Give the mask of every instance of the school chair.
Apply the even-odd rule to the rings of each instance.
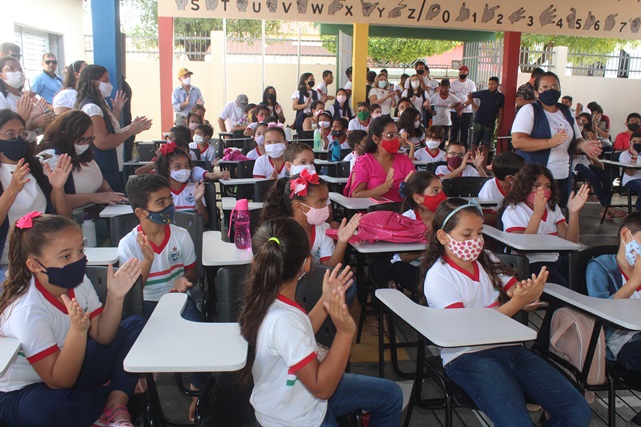
[[[338,177],[344,177],[348,178],[351,172],[350,169],[350,162],[348,161],[342,161],[338,166],[338,174],[337,172]]]
[[[570,253],[569,258],[569,267],[571,272],[571,276],[569,282],[569,288],[584,295],[588,295],[586,279],[586,272],[589,261],[599,256],[607,254],[616,254],[618,251],[618,245],[601,245],[597,246],[588,247],[579,251]]]
[[[189,234],[193,242],[196,255],[196,267],[198,275],[198,282],[188,291],[191,297],[196,301],[201,303],[201,312],[205,312],[204,307],[207,305],[205,287],[205,271],[202,262],[203,232],[204,234],[204,221],[202,216],[196,213],[190,212],[176,212],[173,224],[186,230]]]
[[[121,239],[130,232],[141,223],[138,218],[134,213],[129,213],[131,214],[121,215],[109,218],[109,222],[110,244],[111,247],[117,247]]]
[[[314,142],[314,130],[310,130],[308,131],[303,131],[299,134],[296,135],[296,141],[308,145],[313,148]]]
[[[459,177],[457,178],[447,179],[443,180],[443,190],[448,197],[477,197],[485,182],[491,178],[485,177]]]
[[[255,163],[255,160],[248,160],[239,162],[236,168],[236,178],[253,178],[253,171]]]
[[[220,213],[218,209],[217,202],[217,192],[214,183],[210,182],[205,182],[205,193],[204,197],[206,205],[209,215],[209,220],[207,224],[205,224],[205,228],[209,230],[216,231],[221,231],[221,226]]]
[[[212,167],[210,162],[206,160],[192,160],[192,162],[194,166],[198,166],[204,169],[209,172],[210,171],[212,170]]]
[[[427,163],[426,167],[425,165],[426,170],[430,172],[435,173],[437,167],[443,165],[447,165],[447,162],[443,161],[438,161],[440,162],[435,162]]]
[[[253,380],[246,384],[240,382],[238,373],[216,373],[208,381],[198,400],[195,415],[195,425],[199,427],[216,427],[220,426],[241,427],[260,427],[255,415],[255,411],[250,402],[250,398],[253,387]]]
[[[617,192],[622,195],[626,194],[627,198],[627,205],[628,214],[632,213],[632,196],[637,195],[635,191],[630,188],[624,186],[622,183],[623,178],[625,173],[625,169],[612,166],[613,170],[617,171],[617,174],[610,173],[610,176],[618,176],[619,180],[619,184],[617,187],[613,185],[610,194],[608,202],[603,212],[601,217],[600,224],[602,224],[605,219],[608,209],[612,207],[626,207],[619,205],[612,205],[612,198],[615,192]],[[619,161],[620,152],[618,152],[613,155],[613,160]],[[608,167],[607,163],[605,166]]]
[[[214,291],[213,295],[216,302],[215,307],[215,317],[217,322],[237,322],[242,306],[242,285],[250,269],[250,264],[245,265],[224,267],[218,269],[215,279],[215,284],[210,283]]]
[[[342,147],[340,154],[340,159],[344,159],[346,156],[352,152],[352,150],[348,148],[349,149],[343,149]]]
[[[249,139],[244,141],[243,147],[241,151],[243,155],[247,155],[252,149],[254,142],[254,140],[253,139]]]
[[[523,280],[530,277],[529,259],[523,255],[499,253],[492,254],[497,257],[501,263],[517,270],[517,280]],[[528,313],[524,311],[519,311],[513,318],[526,326],[528,325]]]
[[[264,202],[266,198],[267,193],[269,192],[276,182],[276,180],[267,179],[269,180],[265,180],[254,182],[253,202]]]
[[[127,294],[124,301],[123,308],[123,319],[132,315],[136,315],[143,316],[143,308],[144,306],[142,280],[139,278]],[[87,266],[85,274],[91,282],[100,300],[103,304],[106,303],[107,291],[108,267],[104,266]],[[114,273],[117,272],[117,268],[114,268]]]
[[[138,147],[139,161],[143,162],[146,161],[151,161],[155,157],[155,153],[157,149],[155,142],[144,142],[140,141],[142,142],[138,142]],[[162,141],[165,142],[167,141]]]

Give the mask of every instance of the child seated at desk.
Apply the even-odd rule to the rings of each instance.
[[[439,148],[445,137],[445,131],[443,127],[435,125],[427,129],[425,137],[426,137],[425,143],[426,147],[415,151],[412,160],[430,162],[428,163],[443,162],[447,161],[446,159],[445,152]]]
[[[210,143],[213,133],[213,128],[205,123],[197,127],[194,131],[193,142],[189,144],[189,149],[196,150],[201,154],[199,159],[209,161],[213,166],[217,160],[215,148]]]
[[[203,181],[197,183],[188,181],[192,175],[193,166],[192,162],[187,153],[180,149],[165,144],[161,149],[161,154],[156,160],[156,170],[159,175],[164,177],[168,180],[175,209],[179,212],[195,212],[202,216],[205,223],[209,221],[209,213],[206,206],[204,197],[205,189]]]
[[[255,129],[253,137],[254,137],[254,142],[252,145],[252,149],[247,153],[246,157],[250,159],[256,160],[261,156],[265,154],[264,141],[264,133],[269,123],[263,122],[262,123],[258,123]]]
[[[402,392],[398,385],[387,379],[345,373],[356,326],[345,302],[345,292],[352,282],[349,267],[340,272],[340,264],[330,273],[326,272],[322,286],[322,295],[313,309],[307,314],[295,301],[297,283],[302,276],[310,271],[312,258],[307,234],[295,220],[280,217],[266,222],[255,233],[252,240],[253,261],[249,276],[244,284],[244,300],[248,302],[243,308],[239,317],[241,334],[249,343],[248,361],[242,372],[242,378],[248,383],[253,376],[254,385],[250,399],[259,423],[265,427],[288,426],[337,426],[336,418],[361,408],[370,414],[370,426],[399,427],[402,408]],[[319,356],[315,335],[329,314],[337,331],[330,349],[324,357]]]
[[[484,156],[480,150],[476,152],[476,157],[473,152],[467,152],[466,144],[456,141],[450,141],[446,149],[445,159],[448,165],[442,165],[437,167],[435,173],[442,179],[447,179],[461,177],[486,177],[487,175],[483,167]],[[474,167],[467,164],[468,161],[473,161]]]
[[[348,127],[348,134],[352,132],[357,130],[361,130],[367,132],[370,121],[370,117],[371,115],[369,106],[364,102],[357,103],[357,108],[356,117],[350,120]]]
[[[357,158],[365,153],[365,147],[367,135],[367,132],[362,130],[355,130],[348,133],[347,137],[347,141],[348,145],[352,152],[346,155],[343,159],[344,162],[349,161],[350,163],[350,173],[353,168]]]
[[[637,169],[625,168],[622,180],[622,185],[633,190],[638,195],[636,206],[637,211],[641,211],[641,170]],[[641,130],[636,130],[631,136],[628,149],[620,154],[619,160],[621,163],[638,164],[638,154],[641,150]]]
[[[519,155],[513,152],[503,152],[493,157],[492,165],[492,172],[496,178],[487,181],[480,190],[478,196],[481,199],[494,199],[502,201],[511,189],[515,179],[515,176],[525,164],[525,160]],[[491,211],[495,212],[498,210],[498,206]]]
[[[196,254],[193,242],[187,230],[172,224],[175,212],[170,186],[166,178],[158,174],[148,174],[129,180],[126,187],[131,207],[141,223],[120,240],[118,247],[119,260],[121,264],[132,258],[142,259],[142,271],[141,276],[143,285],[144,311],[146,318],[151,315],[161,297],[170,292],[187,292],[199,278],[196,268]],[[193,299],[189,296],[182,317],[192,321],[202,321],[202,316]],[[208,377],[207,373],[194,373],[191,377],[191,389],[202,390],[206,384]],[[189,410],[190,419],[194,418],[196,398],[195,397]]]
[[[86,427],[91,425],[133,427],[126,406],[140,376],[124,371],[123,361],[143,328],[144,320],[138,316],[122,317],[124,298],[141,273],[141,263],[133,257],[127,258],[115,274],[110,265],[107,275],[107,294],[104,308],[85,272],[87,263],[82,232],[77,224],[69,218],[32,212],[17,220],[10,238],[10,269],[0,299],[0,330],[2,335],[18,339],[22,349],[9,365],[6,373],[0,377],[0,424],[10,426],[63,426]]]
[[[514,276],[516,272],[498,261],[490,252],[484,250],[483,227],[483,215],[479,206],[458,198],[452,198],[440,204],[433,220],[428,246],[423,259],[423,269],[426,273],[422,289],[428,305],[440,309],[488,308],[511,317],[522,309],[531,310],[528,304],[538,301],[548,276],[545,268],[536,276],[519,283]],[[449,378],[464,389],[477,406],[488,416],[496,427],[533,426],[526,407],[526,396],[542,406],[551,418],[542,425],[585,427],[590,423],[591,410],[584,398],[568,380],[549,363],[522,345],[497,344],[471,347],[444,348],[441,352],[444,368]]]
[[[264,138],[264,147],[267,155],[259,157],[254,164],[253,177],[258,178],[276,179],[285,177],[286,173],[284,154],[287,147],[287,141],[285,132],[279,123],[270,123],[267,127],[263,134]]]
[[[641,299],[641,235],[641,212],[633,212],[625,218],[619,232],[619,248],[616,254],[602,255],[589,261],[586,272],[586,282],[588,294],[593,297],[611,299]],[[605,326],[607,350],[606,357],[610,360],[615,361],[626,369],[641,373],[641,332],[621,330]],[[641,426],[641,411],[627,424]]]

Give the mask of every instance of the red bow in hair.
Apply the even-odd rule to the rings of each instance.
[[[28,229],[32,228],[33,224],[33,220],[34,218],[42,216],[41,212],[34,211],[25,215],[16,221],[16,222],[15,226],[21,229]]]
[[[303,197],[307,196],[308,185],[311,184],[319,185],[319,176],[315,173],[311,173],[305,168],[300,174],[298,178],[290,181],[290,189],[292,192],[290,195],[290,200],[295,195],[299,195]]]
[[[163,156],[167,156],[169,154],[174,152],[177,147],[174,141],[170,141],[170,142],[164,144],[160,146],[160,151]]]

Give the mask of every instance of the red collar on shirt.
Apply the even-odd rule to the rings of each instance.
[[[278,300],[284,303],[296,308],[300,310],[304,313],[307,313],[305,309],[297,303],[288,298],[281,294],[278,294],[277,299]]]
[[[449,93],[444,97],[442,93],[439,92],[439,94],[441,98],[441,99],[445,100],[449,97]]]
[[[617,263],[617,268],[618,266],[619,270],[624,278],[626,282],[630,279],[628,277],[625,273]],[[641,291],[641,286],[640,286],[636,289],[636,293],[637,292]]]
[[[165,225],[165,235],[163,240],[159,246],[157,246],[150,240],[149,242],[151,246],[154,251],[154,253],[158,254],[162,253],[162,252],[166,246],[170,238],[171,234],[171,229],[169,225]],[[138,233],[144,233],[140,225],[137,228]]]
[[[188,183],[189,182],[184,182],[181,187],[177,190],[175,190],[170,187],[170,190],[173,194],[178,195],[182,193],[182,192],[186,187]]]
[[[437,149],[436,155],[432,155],[430,151],[426,147],[426,152],[433,158],[435,158],[439,156],[440,154],[440,149]]]
[[[473,264],[473,268],[474,272],[473,274],[464,269],[459,266],[448,256],[444,254],[443,258],[449,266],[465,275],[475,282],[480,282],[480,277],[478,263],[476,260]]]
[[[200,149],[200,146],[199,149],[201,154],[203,154],[207,151],[208,147],[209,144],[207,144],[204,149]]]
[[[547,210],[547,206],[546,207],[546,208],[543,215],[542,214],[541,222],[545,222],[547,219],[548,214]],[[527,206],[533,213],[533,207],[531,206],[526,202],[524,202],[525,206]],[[547,205],[547,202],[546,204]]]
[[[34,279],[35,285],[37,289],[45,298],[49,302],[55,307],[63,313],[68,314],[67,308],[62,302],[57,299],[42,285],[36,277]],[[75,293],[73,288],[68,290],[68,296],[70,300],[75,298]]]
[[[279,175],[281,171],[282,171],[285,165],[285,163],[282,164],[280,169],[276,169],[276,168],[272,162],[271,157],[268,158],[268,159],[271,166],[277,171]]]
[[[314,247],[313,246],[315,241],[316,234],[315,229],[315,225],[312,225],[310,241],[310,249]]]
[[[504,192],[502,188],[498,179],[499,178],[494,178],[495,182],[496,185],[498,189],[501,194],[501,195],[505,197],[507,194],[508,193]]]

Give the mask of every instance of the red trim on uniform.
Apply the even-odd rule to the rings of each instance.
[[[62,302],[57,299],[39,282],[37,278],[34,277],[34,280],[36,288],[45,298],[45,299],[64,314],[68,314],[67,308]],[[68,289],[68,296],[71,301],[75,297],[75,293],[73,289]]]
[[[558,236],[558,232],[551,232],[553,233],[548,233],[548,235],[554,236]]]
[[[433,159],[438,157],[440,154],[441,149],[440,151],[440,149],[436,149],[436,151],[437,151],[435,155],[432,155],[429,150],[430,149],[426,148],[426,151]]]
[[[488,308],[495,308],[501,305],[500,304],[498,301],[495,301],[495,302],[485,307]]]
[[[253,177],[256,178],[266,178],[266,176],[262,175],[258,175],[254,174]]]
[[[294,374],[303,368],[309,363],[315,359],[317,358],[317,356],[316,352],[312,352],[307,356],[299,362],[292,366],[288,369],[288,374]]]
[[[196,261],[191,264],[186,266],[184,266],[185,271],[186,270],[188,270],[196,268],[196,263],[197,265]]]
[[[304,313],[307,313],[304,308],[294,301],[288,298],[281,294],[279,294],[276,299],[300,310]]]
[[[327,261],[332,257],[330,256],[325,257],[320,258],[320,260],[318,260],[322,263],[325,263]]]
[[[507,192],[504,192],[499,182],[498,178],[494,177],[495,183],[500,193],[503,197],[505,197],[507,196]]]
[[[285,163],[282,164],[280,170],[277,169],[276,168],[272,162],[271,157],[268,158],[270,165],[275,169],[273,170],[277,170],[278,174],[280,174],[283,169],[285,165]]]
[[[312,249],[315,241],[316,236],[315,225],[312,225],[310,241],[310,250]]]
[[[200,149],[200,145],[197,144],[201,155],[204,154],[205,154],[209,147],[209,144],[207,144],[203,150]]]
[[[541,222],[546,222],[547,220],[548,215],[547,208],[544,211],[544,212],[541,218]]]
[[[566,219],[564,218],[560,219],[562,220],[557,221],[556,225],[557,223],[557,225],[561,223],[565,223],[566,221]]]
[[[449,266],[465,275],[475,282],[480,282],[480,277],[478,264],[475,260],[473,263],[473,267],[474,273],[471,273],[457,265],[449,256],[445,255],[444,254],[443,258],[448,264]]]
[[[57,346],[59,345],[54,344],[54,345],[32,356],[27,358],[28,362],[31,364],[33,364],[55,353],[61,349]]]
[[[630,279],[629,278],[617,263],[619,270],[626,282]],[[641,291],[641,286],[640,286],[636,289],[636,293],[637,292]]]
[[[182,192],[186,187],[188,183],[189,182],[184,182],[178,190],[175,190],[170,187],[171,194],[172,193],[176,195],[180,195]]]
[[[185,269],[184,268],[184,264],[176,264],[167,269],[162,271],[154,272],[150,272],[148,276],[148,278],[156,277],[171,273],[172,271],[181,268]]]
[[[524,227],[509,227],[511,228],[507,228],[505,231],[509,233],[516,231],[524,231],[527,229]]]
[[[503,288],[506,292],[507,291],[515,284],[517,283],[517,279],[513,277],[503,286]]]
[[[150,240],[149,242],[151,246],[154,251],[154,253],[158,254],[162,253],[162,252],[166,246],[170,238],[171,234],[171,229],[169,225],[165,225],[165,235],[163,240],[159,246],[157,246]],[[143,232],[144,233],[142,229],[140,225],[139,225],[137,229],[138,233],[139,233]]]
[[[449,305],[444,308],[449,309],[465,308],[463,303],[462,302],[458,302]]]
[[[89,315],[90,319],[92,319],[97,316],[101,314],[104,310],[104,309],[102,306],[95,310]]]

